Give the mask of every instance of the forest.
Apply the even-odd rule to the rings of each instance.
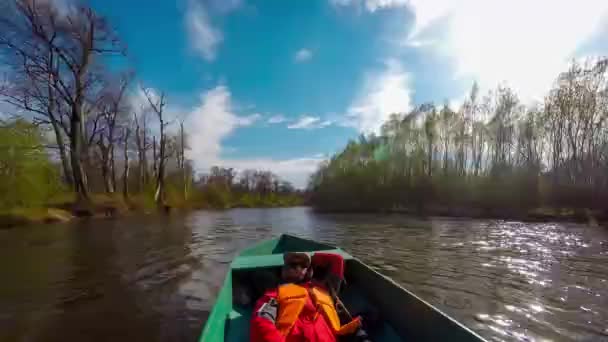
[[[86,5],[61,6],[61,2],[25,0],[11,0],[0,3],[0,142],[0,212],[18,212],[50,207],[64,209],[80,215],[92,215],[99,211],[168,209],[172,207],[215,208],[294,205],[300,203],[302,196],[293,186],[267,170],[243,170],[215,167],[202,175],[193,168],[192,161],[187,158],[188,134],[184,129],[183,118],[168,115],[166,110],[169,99],[163,91],[149,88],[138,79],[135,71],[129,66],[126,46],[108,20]]]
[[[568,69],[556,77],[553,87],[542,99],[531,104],[520,99],[517,93],[504,83],[482,95],[476,83],[472,86],[461,106],[456,109],[431,103],[423,104],[406,113],[393,113],[383,125],[379,134],[364,135],[348,143],[346,147],[321,166],[309,181],[312,204],[319,210],[337,211],[398,210],[434,214],[510,217],[554,216],[558,213],[569,212],[575,216],[591,211],[608,213],[608,89],[607,76],[608,58],[594,58],[583,61],[572,61]]]

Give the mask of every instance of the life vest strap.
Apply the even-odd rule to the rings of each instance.
[[[307,292],[305,288],[294,284],[286,284],[279,287],[278,292],[277,300],[279,304],[279,308],[278,317],[275,324],[280,333],[285,336],[288,335],[299,316],[307,300]]]

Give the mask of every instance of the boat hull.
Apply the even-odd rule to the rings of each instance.
[[[229,341],[249,341],[249,322],[255,300],[267,289],[278,286],[283,252],[306,252],[312,254],[318,251],[342,254],[346,262],[345,275],[348,284],[339,296],[352,314],[360,312],[373,312],[380,318],[380,323],[374,330],[369,332],[373,341],[436,341],[440,340],[461,341],[485,341],[483,338],[389,278],[383,275],[339,248],[290,235],[282,235],[277,238],[264,241],[242,251],[232,262],[214,306],[201,335],[199,341],[204,342]]]

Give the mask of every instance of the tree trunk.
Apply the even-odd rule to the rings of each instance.
[[[184,195],[184,200],[187,200],[188,194],[188,183],[185,165],[185,144],[184,131],[183,122],[180,123],[181,147],[181,167],[183,183],[184,189],[183,187]]]
[[[444,152],[443,163],[444,175],[447,175],[448,171],[448,139],[446,136],[444,143]]]
[[[74,189],[77,195],[77,199],[80,201],[89,201],[89,196],[87,178],[86,173],[83,168],[82,157],[84,146],[82,139],[82,129],[80,108],[77,107],[81,104],[75,104],[72,109],[72,113],[70,121],[70,158],[72,169],[74,184]]]
[[[109,154],[109,147],[104,145],[103,140],[103,136],[101,136],[98,144],[101,154],[102,163],[101,164],[101,169],[105,192],[109,193],[113,193],[115,189],[111,177],[111,172],[110,167],[111,169]]]
[[[156,178],[156,188],[154,198],[158,208],[162,210],[166,210],[164,199],[164,179],[166,155],[166,144],[165,127],[166,125],[163,118],[163,112],[165,104],[165,96],[163,92],[157,101],[153,100],[153,96],[148,93],[147,89],[143,88],[145,94],[151,107],[157,115],[159,122],[160,133],[159,150],[158,174]]]
[[[114,146],[113,143],[110,147],[109,156],[109,160],[111,176],[110,178],[112,183],[112,186],[114,189],[115,192],[117,188],[116,176],[115,165]]]
[[[135,136],[137,148],[138,164],[138,168],[137,173],[139,191],[143,193],[145,183],[144,164],[145,160],[144,159],[144,154],[145,152],[144,147],[141,141],[141,136],[140,127],[136,117],[135,123],[136,125]]]
[[[123,196],[126,201],[128,199],[129,189],[128,185],[129,173],[129,168],[128,145],[128,141],[130,133],[130,129],[127,127],[125,130],[124,149],[123,151],[124,155],[124,159],[123,182]]]
[[[61,132],[61,129],[56,121],[52,119],[51,122],[55,136],[59,151],[60,158],[63,172],[63,176],[66,182],[69,186],[73,186],[73,177],[66,149]]]
[[[147,130],[145,117],[143,122],[142,143],[142,175],[141,175],[144,186],[148,184],[149,182],[149,175],[147,165],[147,148],[150,148],[147,144]]]
[[[164,178],[165,164],[164,166],[165,158],[165,145],[164,124],[162,116],[159,118],[160,122],[160,140],[159,145],[160,145],[158,169],[157,181],[155,195],[155,201],[158,207],[162,207],[164,204]]]
[[[433,145],[432,140],[429,139],[428,142],[428,166],[427,173],[430,178],[432,175],[432,163],[433,149]]]
[[[158,176],[157,163],[157,150],[156,139],[154,135],[153,138],[153,173],[154,177],[156,177]]]
[[[102,176],[104,180],[104,188],[107,193],[113,193],[114,189],[112,184],[110,172],[108,165],[107,167],[107,162],[104,161],[102,167]]]
[[[114,147],[114,133],[115,125],[113,121],[109,128],[108,141],[108,164],[110,172],[110,180],[113,188],[115,192],[117,187],[116,178],[115,164]]]

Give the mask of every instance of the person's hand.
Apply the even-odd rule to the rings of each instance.
[[[372,342],[369,338],[369,337],[366,331],[361,327],[359,327],[359,328],[355,334],[355,341],[358,342]]]
[[[359,314],[358,315],[361,319],[362,323],[362,327],[364,330],[372,332],[378,328],[381,324],[381,320],[377,312],[371,311],[366,311]]]

